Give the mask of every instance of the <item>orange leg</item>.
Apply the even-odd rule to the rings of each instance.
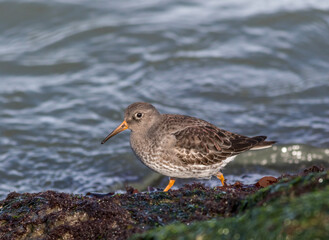
[[[222,183],[223,187],[225,185],[224,181],[225,179],[222,173],[220,171],[216,176]]]
[[[175,179],[170,177],[169,180],[170,180],[168,185],[167,186],[164,190],[164,192],[167,192],[174,184],[175,183]]]

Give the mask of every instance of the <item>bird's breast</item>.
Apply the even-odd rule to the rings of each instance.
[[[132,133],[130,140],[131,147],[135,154],[138,159],[147,166],[153,170],[161,173],[165,175],[162,170],[164,170],[168,165],[175,157],[173,153],[173,150],[170,145],[170,141],[167,137],[155,138],[151,138],[147,136],[138,136]]]
[[[153,153],[155,150],[154,142],[151,141],[147,136],[132,132],[131,136],[130,137],[130,143],[131,147],[135,154],[142,162],[146,161],[150,158],[152,157]]]

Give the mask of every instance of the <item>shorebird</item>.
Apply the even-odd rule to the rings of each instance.
[[[158,110],[151,104],[142,102],[137,102],[128,106],[125,111],[124,117],[124,121],[101,142],[103,144],[109,139],[115,135],[127,129],[131,129],[130,142],[132,150],[140,161],[153,170],[161,174],[169,177],[169,183],[164,190],[164,192],[168,191],[174,184],[176,178],[191,178],[208,179],[215,175],[220,180],[223,185],[225,179],[220,170],[231,161],[239,154],[248,150],[256,150],[271,147],[276,141],[265,141],[266,136],[261,136],[249,137],[237,134],[221,129],[206,121],[193,117],[183,115],[171,114],[160,114]]]

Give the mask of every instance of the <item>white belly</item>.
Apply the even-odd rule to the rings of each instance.
[[[171,177],[182,178],[189,178],[208,179],[215,175],[217,175],[220,170],[221,169],[225,167],[229,162],[233,160],[236,156],[232,156],[234,157],[230,157],[219,163],[211,165],[202,165],[198,164],[185,166],[169,165],[165,165],[159,161],[154,162],[152,160],[152,164],[148,164],[148,161],[142,161],[144,164],[153,170],[163,175]]]

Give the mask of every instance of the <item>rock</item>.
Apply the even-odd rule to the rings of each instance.
[[[269,232],[277,238],[288,236],[293,238],[299,234],[298,229],[306,230],[305,226],[310,226],[316,229],[316,223],[320,228],[318,236],[323,237],[327,232],[320,229],[328,229],[328,200],[328,185],[329,181],[328,172],[309,171],[307,175],[285,175],[278,178],[279,182],[263,188],[253,185],[245,185],[240,182],[220,187],[210,188],[198,183],[187,185],[180,189],[167,192],[147,192],[141,193],[131,187],[127,187],[127,194],[104,194],[100,196],[93,194],[89,197],[51,191],[29,194],[10,193],[5,200],[0,201],[0,239],[107,239],[125,239],[135,234],[151,230],[141,235],[136,235],[134,239],[174,239],[178,236],[190,236],[194,239],[215,239],[227,237],[227,239],[238,239],[238,236],[250,236],[250,231],[246,232],[248,228],[258,231],[260,237]],[[165,228],[161,227],[176,222],[185,223],[172,225]],[[305,206],[304,212],[293,206]],[[267,185],[271,178],[264,178]],[[320,217],[315,220],[316,212]],[[300,221],[305,221],[306,225],[302,225]],[[169,238],[161,238],[162,234]],[[275,215],[276,211],[280,215]],[[189,228],[186,224],[191,224]]]
[[[329,172],[312,172],[305,176],[293,176],[289,179],[283,179],[278,183],[262,189],[247,198],[240,206],[240,214],[226,218],[214,218],[209,221],[196,222],[189,225],[183,224],[173,224],[163,227],[153,229],[145,233],[132,236],[132,240],[150,239],[154,240],[167,239],[177,239],[183,236],[183,239],[200,239],[204,240],[221,239],[329,239]]]
[[[143,234],[134,236],[130,239],[137,240],[142,240],[150,239],[154,240],[167,239],[200,239],[204,240],[223,239],[329,239],[329,234],[328,230],[329,226],[329,206],[328,202],[329,196],[329,190],[327,187],[325,190],[312,192],[304,194],[298,198],[285,198],[266,205],[248,210],[244,214],[224,219],[213,219],[209,221],[194,223],[190,225],[182,224],[173,224],[165,227],[157,228]]]
[[[126,238],[138,229],[131,227],[134,223],[129,212],[113,201],[103,200],[85,197],[80,195],[74,195],[50,191],[31,194],[27,193],[23,194],[13,193],[9,194],[6,199],[0,202],[0,239],[4,240],[9,239],[77,239],[119,239]]]

